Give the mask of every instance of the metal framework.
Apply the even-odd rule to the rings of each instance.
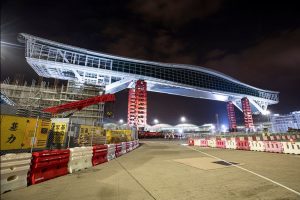
[[[244,117],[245,128],[249,130],[253,130],[254,129],[254,125],[252,115],[250,104],[249,100],[245,97],[243,99],[242,97],[241,103],[242,101],[242,106]]]
[[[64,104],[61,105],[48,108],[46,108],[42,111],[47,112],[54,114],[56,114],[68,111],[75,110],[80,110],[84,108],[85,107],[96,104],[102,102],[114,102],[115,100],[115,95],[113,94],[104,94],[106,95],[102,95],[86,99],[73,102]]]
[[[229,131],[232,132],[236,132],[237,130],[236,116],[235,115],[234,105],[230,100],[227,104],[227,111],[229,123]]]
[[[272,91],[260,89],[241,82],[231,77],[216,71],[197,66],[181,64],[162,63],[135,59],[101,53],[59,43],[23,33],[19,35],[19,41],[25,42],[25,56],[27,61],[30,65],[40,76],[68,80],[74,80],[79,83],[84,83],[105,86],[107,93],[114,93],[127,88],[131,88],[136,81],[141,79],[147,81],[147,91],[157,92],[197,98],[202,98],[226,102],[230,101],[242,111],[241,99],[246,96],[250,102],[251,110],[254,112],[267,113],[267,109],[268,105],[279,103],[279,93]]]

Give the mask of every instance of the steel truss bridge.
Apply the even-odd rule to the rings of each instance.
[[[36,72],[39,76],[67,80],[73,80],[79,83],[87,83],[105,87],[107,93],[115,93],[127,88],[133,88],[137,80],[147,80],[147,91],[157,92],[196,98],[201,98],[226,102],[231,102],[242,111],[242,106],[241,99],[246,97],[249,100],[252,112],[266,114],[268,105],[279,103],[279,92],[260,89],[241,82],[231,77],[219,72],[201,67],[183,64],[162,63],[135,59],[107,54],[76,47],[52,41],[27,34],[21,33],[18,37],[19,41],[25,43],[25,56],[28,63]]]

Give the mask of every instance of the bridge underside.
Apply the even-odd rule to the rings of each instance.
[[[277,103],[275,101],[257,97],[247,95],[223,92],[194,87],[186,85],[145,76],[139,75],[134,75],[101,69],[90,68],[87,72],[97,73],[98,80],[101,79],[102,84],[106,89],[106,93],[115,93],[128,88],[133,88],[137,80],[147,80],[147,91],[183,96],[187,97],[207,99],[226,102],[230,101],[242,112],[242,108],[241,99],[245,97],[249,99],[252,112],[255,114],[261,113],[266,114],[268,105]],[[87,80],[79,73],[83,70],[81,66],[71,64],[59,63],[32,58],[27,58],[27,61],[40,76],[68,80],[74,80],[79,83],[83,83]],[[118,81],[112,82],[113,77],[118,79]]]

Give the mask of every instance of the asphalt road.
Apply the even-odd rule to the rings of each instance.
[[[9,192],[1,195],[1,199],[10,200],[54,200],[63,200],[70,199],[74,200],[105,199],[117,200],[122,199],[163,199],[167,200],[172,199],[231,199],[300,199],[300,156],[282,154],[207,148],[182,146],[179,141],[157,141],[142,141],[141,147],[129,153],[107,163],[73,174],[71,174],[18,190]],[[229,166],[229,161],[236,164]]]

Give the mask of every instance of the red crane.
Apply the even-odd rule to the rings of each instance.
[[[46,108],[42,111],[47,112],[54,114],[62,113],[68,111],[75,110],[74,112],[82,109],[85,107],[102,102],[114,102],[115,100],[115,95],[113,94],[106,94],[102,95],[89,98],[82,100],[77,101],[64,104],[52,107]]]

